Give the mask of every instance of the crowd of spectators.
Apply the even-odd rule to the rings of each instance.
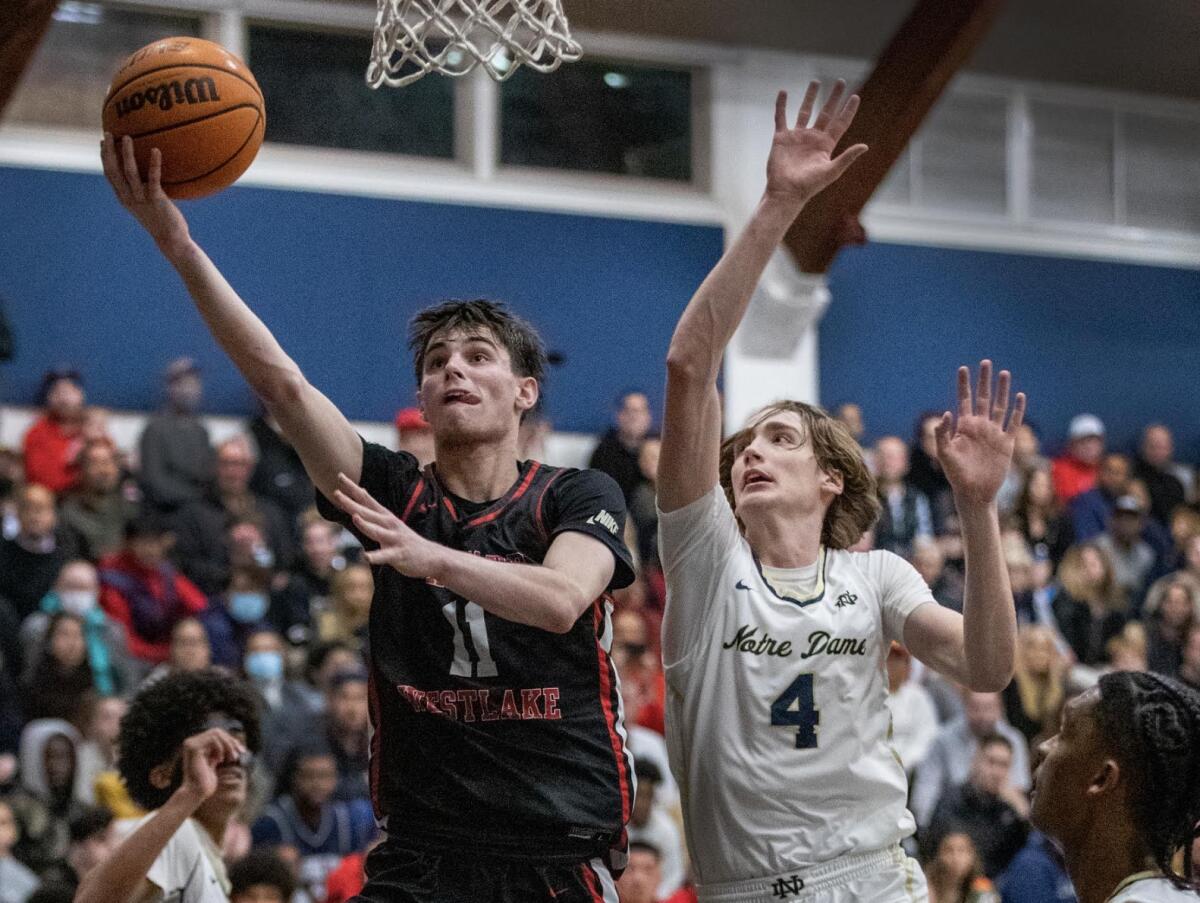
[[[119,839],[123,821],[142,815],[116,776],[118,726],[131,693],[166,674],[217,667],[242,676],[261,696],[263,741],[247,809],[224,842],[235,899],[341,903],[356,892],[375,829],[368,797],[367,619],[373,579],[351,534],[317,516],[301,461],[269,420],[257,416],[241,433],[214,445],[201,416],[202,378],[191,360],[179,359],[164,374],[165,406],[149,418],[135,449],[122,450],[109,437],[104,413],[87,406],[82,377],[69,369],[47,373],[39,413],[20,450],[0,451],[0,903],[63,899]],[[1159,423],[1147,427],[1137,450],[1110,449],[1098,417],[1083,413],[1068,424],[1069,445],[1054,459],[1043,456],[1036,427],[1024,424],[999,502],[1005,552],[1020,626],[1015,680],[1002,694],[963,693],[894,645],[887,658],[896,750],[912,779],[911,807],[919,828],[910,850],[924,862],[935,903],[1068,901],[1074,898],[1054,848],[1028,826],[1031,749],[1056,729],[1063,702],[1111,669],[1156,670],[1200,688],[1200,512],[1195,469],[1175,459],[1171,432]],[[632,391],[619,399],[612,429],[600,438],[589,464],[614,476],[628,503],[627,541],[639,564],[639,581],[617,594],[613,649],[639,781],[629,830],[631,862],[618,888],[625,903],[693,901],[676,787],[663,742],[665,686],[658,646],[665,588],[657,555],[655,485],[659,446],[648,396]],[[865,445],[878,485],[883,516],[856,549],[888,549],[911,560],[941,605],[962,610],[964,586],[963,548],[948,482],[938,466],[933,435],[939,414],[918,416],[912,439],[887,435]],[[396,419],[399,444],[424,461],[432,459],[431,435],[418,410],[405,410]],[[862,409],[848,403],[835,413],[862,442],[867,435]],[[534,457],[547,432],[544,419],[532,418],[522,437]]]

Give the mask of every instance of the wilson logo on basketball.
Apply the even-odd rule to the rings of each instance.
[[[177,105],[207,103],[220,100],[215,81],[211,76],[174,81],[134,92],[116,102],[117,117],[121,118],[148,105],[157,107],[161,110],[166,111]]]

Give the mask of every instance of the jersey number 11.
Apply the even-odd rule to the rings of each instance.
[[[499,671],[491,655],[484,610],[476,603],[456,598],[442,606],[442,611],[452,627],[454,652],[450,665],[450,675],[468,677],[496,677]]]

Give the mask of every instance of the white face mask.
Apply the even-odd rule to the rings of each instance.
[[[62,591],[57,594],[63,610],[68,613],[81,617],[85,616],[98,605],[98,593],[88,590],[75,590],[73,591]]]

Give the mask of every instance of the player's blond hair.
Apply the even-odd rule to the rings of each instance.
[[[875,480],[866,466],[862,449],[844,424],[819,407],[798,401],[781,401],[759,410],[742,429],[725,440],[721,447],[719,467],[720,481],[730,506],[736,509],[732,483],[732,469],[735,458],[750,440],[756,427],[774,414],[795,413],[804,425],[805,439],[810,443],[819,467],[827,473],[839,473],[843,480],[843,492],[834,498],[826,512],[822,528],[821,541],[827,548],[844,549],[853,546],[874,523],[880,512]]]

